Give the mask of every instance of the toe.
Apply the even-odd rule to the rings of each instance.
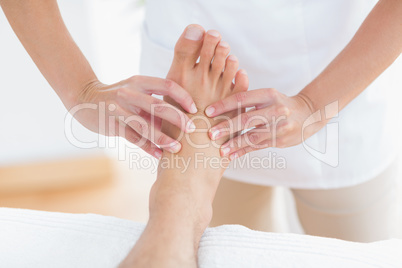
[[[237,57],[233,55],[230,55],[226,60],[225,69],[223,73],[223,82],[224,86],[231,85],[237,71],[239,64]]]
[[[216,49],[212,64],[212,68],[211,71],[213,76],[217,79],[219,78],[222,73],[223,69],[225,66],[225,62],[228,55],[230,51],[230,48],[228,43],[224,41],[220,41]]]
[[[204,36],[205,30],[199,25],[193,24],[188,26],[187,26],[183,33],[180,37],[175,46],[175,50],[172,68],[179,68],[183,69],[184,68],[188,69],[194,67],[198,58],[199,57],[202,45],[202,41]]]
[[[248,89],[249,85],[249,81],[247,73],[244,69],[241,69],[236,73],[235,78],[235,82],[233,90],[235,92],[245,91]]]
[[[199,65],[201,69],[205,72],[209,70],[211,66],[211,62],[215,54],[215,50],[218,44],[221,39],[220,33],[214,30],[208,30],[205,36],[200,55],[200,60]]]

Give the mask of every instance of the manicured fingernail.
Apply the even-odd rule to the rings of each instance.
[[[221,36],[220,35],[218,31],[214,30],[209,30],[207,33],[212,36],[217,37]]]
[[[190,108],[190,113],[194,113],[193,114],[197,112],[198,110],[196,107],[195,103],[192,103],[191,107]]]
[[[219,44],[219,46],[227,48],[229,47],[229,44],[228,43],[224,41],[220,41]]]
[[[220,131],[218,130],[214,130],[212,131],[211,129],[211,136],[212,140],[216,140],[218,137],[220,133]]]
[[[154,154],[155,157],[159,159],[161,158],[162,154],[160,151],[156,151]]]
[[[230,55],[228,58],[228,60],[234,61],[238,61],[237,57],[234,55]]]
[[[207,116],[210,116],[208,117],[212,116],[215,111],[215,108],[211,106],[209,106],[206,110],[205,112]]]
[[[187,133],[191,133],[195,131],[196,127],[194,123],[191,121],[189,121],[187,127]]]
[[[221,151],[222,156],[226,156],[230,151],[230,148],[226,147],[228,148],[222,148]]]
[[[203,30],[198,27],[194,26],[189,26],[186,30],[184,37],[185,38],[189,40],[197,41],[201,39],[204,33]]]
[[[177,142],[174,142],[170,144],[169,148],[166,149],[172,153],[176,153],[179,152],[181,148],[181,144]]]
[[[237,153],[233,153],[235,154],[231,154],[229,157],[230,160],[232,161],[237,158],[239,157]]]

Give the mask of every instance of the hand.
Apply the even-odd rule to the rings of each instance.
[[[180,143],[160,131],[161,121],[165,120],[178,127],[183,131],[189,133],[193,132],[195,128],[194,124],[184,112],[168,103],[153,97],[152,94],[168,96],[174,100],[186,111],[190,113],[196,113],[197,109],[189,93],[172,80],[143,76],[135,76],[112,85],[105,85],[96,80],[88,84],[77,99],[76,105],[69,109],[72,114],[79,122],[92,131],[109,136],[122,136],[156,158],[160,158],[162,151],[156,145],[173,153],[180,151],[181,147]]]
[[[271,88],[266,88],[246,92],[242,92],[235,94],[208,106],[205,112],[209,117],[214,117],[226,112],[237,109],[254,107],[255,108],[243,113],[238,116],[220,123],[209,130],[209,135],[212,140],[215,140],[225,136],[230,135],[231,139],[220,147],[221,156],[229,155],[231,160],[241,156],[249,152],[270,147],[284,148],[296,145],[302,143],[302,138],[306,139],[315,133],[325,125],[323,120],[318,120],[314,119],[314,124],[304,127],[307,118],[313,114],[313,107],[310,100],[304,95],[300,93],[294,97],[289,97]],[[245,133],[234,137],[233,135],[240,131],[249,129],[253,128]]]

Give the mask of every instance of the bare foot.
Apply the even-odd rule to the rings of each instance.
[[[210,104],[234,93],[247,90],[248,86],[248,78],[244,70],[237,71],[239,64],[237,58],[232,55],[228,57],[230,50],[229,44],[221,40],[220,34],[214,30],[210,30],[205,34],[200,36],[199,40],[186,39],[186,31],[182,35],[176,44],[174,59],[168,74],[167,78],[176,82],[186,89],[192,96],[197,106],[199,113],[204,113],[204,109]],[[186,30],[192,29],[197,29],[203,32],[202,27],[197,25],[189,25]],[[237,80],[235,84],[232,83],[233,79]],[[200,59],[197,64],[198,57]]]
[[[176,82],[188,91],[194,100],[198,110],[197,114],[189,116],[195,124],[196,131],[192,133],[182,133],[178,127],[167,122],[162,122],[162,131],[169,135],[178,139],[182,145],[181,151],[175,154],[164,151],[159,166],[158,177],[151,190],[150,197],[150,218],[139,247],[144,251],[152,252],[151,257],[170,260],[175,262],[164,267],[195,267],[198,244],[202,234],[207,227],[212,217],[212,204],[215,193],[222,175],[230,161],[222,157],[219,152],[219,146],[226,140],[219,140],[216,145],[208,136],[208,129],[220,121],[209,118],[203,113],[206,107],[216,101],[238,92],[248,90],[248,77],[244,71],[238,71],[238,59],[234,56],[228,56],[230,49],[229,45],[222,41],[219,32],[211,30],[205,33],[201,26],[195,25],[189,25],[176,44],[174,59],[167,78]],[[150,240],[163,241],[164,247],[160,248],[154,244],[149,244]],[[166,101],[179,107],[173,100],[167,98]],[[234,112],[230,117],[238,114]],[[232,83],[235,78],[236,84]]]
[[[157,204],[161,206],[160,202],[165,198],[169,198],[169,191],[173,191],[175,196],[182,195],[187,199],[186,205],[194,207],[190,210],[201,214],[193,216],[202,218],[202,228],[207,226],[212,215],[211,205],[218,185],[224,171],[230,162],[228,158],[221,157],[219,150],[220,145],[228,139],[213,141],[208,137],[208,129],[224,119],[219,120],[208,118],[204,113],[205,108],[212,103],[238,92],[248,90],[248,77],[244,70],[238,71],[239,62],[235,56],[228,56],[230,49],[229,45],[221,40],[221,36],[217,31],[211,30],[205,33],[202,27],[197,25],[189,25],[179,39],[175,47],[174,59],[167,78],[173,80],[187,90],[193,98],[198,109],[198,113],[194,115],[188,114],[196,126],[196,131],[190,134],[182,133],[179,128],[167,122],[162,122],[162,131],[169,135],[178,139],[182,144],[182,149],[177,155],[165,151],[159,165],[158,179],[152,190],[150,203],[151,209]],[[170,178],[163,181],[169,181],[165,186],[160,177]],[[169,103],[175,104],[174,100],[166,98]],[[235,116],[238,112],[232,112],[229,117]],[[163,198],[161,194],[156,192],[163,192],[167,195]],[[181,193],[180,187],[186,188]],[[177,197],[170,197],[170,202]],[[231,81],[235,80],[235,84]]]

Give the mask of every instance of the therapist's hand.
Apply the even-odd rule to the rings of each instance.
[[[173,153],[180,151],[181,147],[180,143],[160,131],[161,120],[165,120],[178,127],[183,131],[189,133],[194,131],[194,126],[189,118],[184,112],[160,99],[153,97],[152,94],[168,96],[177,102],[186,111],[194,114],[197,110],[190,94],[176,83],[167,79],[143,76],[134,76],[130,78],[112,85],[105,85],[96,80],[84,87],[79,96],[77,101],[69,110],[72,115],[82,124],[89,129],[95,132],[109,136],[120,136],[140,147],[145,151],[158,159],[161,155],[162,151],[156,145]]]
[[[302,138],[306,139],[322,128],[325,124],[319,119],[317,123],[311,124],[305,128],[304,126],[306,121],[313,113],[313,109],[311,103],[308,98],[301,94],[291,97],[285,95],[272,88],[265,88],[235,94],[212,104],[206,108],[205,113],[210,117],[215,117],[227,112],[241,108],[254,108],[229,120],[226,120],[210,129],[209,136],[213,140],[229,135],[231,139],[221,146],[221,155],[229,155],[231,160],[241,156],[249,152],[270,147],[274,147],[283,148],[292,146],[302,143]],[[237,135],[240,131],[249,129],[254,128],[241,135]]]

